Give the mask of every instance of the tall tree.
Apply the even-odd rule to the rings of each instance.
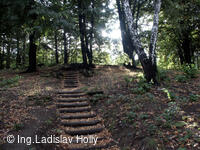
[[[7,50],[6,57],[6,69],[10,69],[11,57],[10,59],[11,51],[11,44],[12,40],[10,36],[8,39],[7,49],[5,50]]]
[[[154,21],[153,25],[151,38],[149,50],[149,57],[147,57],[147,55],[145,52],[141,42],[138,36],[137,30],[135,29],[135,25],[129,1],[127,0],[122,0],[123,9],[124,9],[126,24],[128,25],[129,33],[130,31],[131,40],[136,52],[139,57],[139,59],[143,68],[144,74],[147,81],[150,82],[152,79],[154,83],[157,83],[156,75],[157,73],[156,54],[155,50],[158,30],[159,15],[161,4],[161,0],[155,0],[154,3],[154,10],[155,8],[154,17]]]
[[[124,51],[129,57],[132,61],[132,64],[133,68],[136,68],[136,65],[134,55],[134,48],[131,42],[131,38],[127,27],[125,21],[124,10],[123,10],[121,5],[120,0],[116,0],[118,10],[120,25],[121,32],[122,42],[123,47]]]
[[[68,51],[67,46],[68,48],[67,42],[68,44],[66,35],[66,31],[64,28],[63,37],[64,41],[63,45],[64,47],[64,63],[65,65],[68,64]]]
[[[33,32],[29,35],[29,66],[27,72],[35,72],[36,70],[36,53],[37,49],[36,40],[36,36],[35,38],[36,34],[35,31]]]
[[[16,68],[18,68],[20,66],[21,60],[20,45],[20,43],[19,34],[17,34],[17,50],[16,63]]]
[[[2,49],[0,49],[0,69],[4,69],[4,65],[3,62],[4,64],[4,59],[5,55],[4,57],[5,51],[5,37],[3,34],[2,39]]]
[[[200,1],[196,0],[191,1],[179,0],[174,1],[166,0],[167,1],[163,1],[163,14],[161,18],[161,29],[162,35],[160,35],[161,41],[159,45],[161,48],[160,52],[160,56],[163,57],[172,58],[170,59],[163,59],[164,63],[168,62],[168,60],[172,60],[174,64],[177,64],[177,62],[181,62],[178,64],[189,64],[194,63],[193,58],[194,60],[194,53],[198,51],[200,47],[200,44],[198,44],[200,39],[199,33],[200,21],[199,8],[200,10]],[[167,41],[169,42],[164,42]]]
[[[87,66],[88,65],[87,54],[87,47],[85,39],[86,36],[85,33],[86,35],[85,30],[85,23],[84,25],[85,21],[85,16],[84,12],[85,10],[83,6],[84,4],[82,3],[85,3],[81,0],[78,0],[78,7],[79,23],[80,36],[81,42],[81,46],[83,61],[84,66]]]
[[[57,29],[54,34],[56,35],[54,35],[55,43],[55,54],[56,64],[60,63],[59,62],[58,51],[58,46],[57,33]]]

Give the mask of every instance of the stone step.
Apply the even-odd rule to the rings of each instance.
[[[74,85],[78,85],[80,83],[64,83],[64,85],[69,85],[67,86]]]
[[[69,97],[73,98],[85,96],[87,94],[82,93],[84,94],[78,94],[74,93],[76,94],[61,94],[58,96],[65,98],[71,98]]]
[[[90,106],[88,107],[83,107],[77,108],[71,107],[73,108],[65,108],[59,109],[59,112],[62,113],[71,113],[82,112],[86,112],[91,111],[91,107]]]
[[[66,82],[72,82],[70,81],[74,82],[78,82],[80,81],[76,78],[74,79],[64,79],[64,82],[68,83]]]
[[[64,76],[64,79],[78,79],[78,76]]]
[[[58,91],[57,94],[79,94],[84,92],[80,90],[73,91],[75,90],[71,91]]]
[[[71,73],[67,74],[63,74],[66,76],[76,76],[80,74],[77,73]]]
[[[74,76],[64,76],[64,80],[66,78],[78,78],[78,76],[76,75],[72,75]]]
[[[66,84],[78,84],[78,83],[77,79],[76,81],[67,81],[69,80],[63,82]]]
[[[86,102],[82,102],[78,103],[61,103],[57,104],[58,109],[59,108],[70,107],[81,107],[88,106],[90,105]]]
[[[61,121],[61,124],[65,126],[78,127],[79,127],[82,126],[80,127],[85,126],[92,126],[96,125],[102,121],[98,120],[92,120],[78,121],[73,121],[63,120],[65,121]]]
[[[72,81],[68,80],[64,80],[64,83],[67,84],[78,84],[78,80],[74,80]]]
[[[104,128],[99,126],[92,126],[88,128],[88,125],[87,128],[84,129],[83,126],[80,130],[80,128],[72,128],[74,127],[69,128],[69,126],[66,130],[65,128],[65,133],[71,135],[71,136],[80,135],[88,135],[98,133],[102,131],[103,131]]]
[[[61,116],[61,119],[84,119],[93,118],[97,116],[96,114],[92,113],[86,113],[88,114],[84,114],[72,115],[65,115]]]
[[[78,87],[78,85],[64,85],[65,88],[74,88]]]
[[[61,99],[57,99],[57,102],[59,102],[63,103],[61,102],[65,103],[76,102],[80,102],[87,101],[87,98],[65,98],[63,99],[62,97]]]

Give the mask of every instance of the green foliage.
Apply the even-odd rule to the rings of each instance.
[[[196,42],[200,40],[199,31],[199,27],[197,30],[196,26],[199,26],[199,13],[195,13],[199,10],[200,6],[200,1],[198,0],[190,1],[177,0],[173,1],[167,0],[162,2],[163,9],[161,14],[160,17],[160,30],[159,39],[157,44],[159,48],[158,49],[159,65],[160,65],[165,68],[175,68],[180,67],[181,61],[180,61],[182,57],[182,63],[190,63],[184,61],[188,61],[189,54],[185,53],[186,52],[190,53],[192,56],[194,53],[194,51],[199,51],[200,44]],[[197,62],[191,57],[193,62]]]
[[[196,68],[194,64],[190,65],[184,65],[183,64],[182,69],[184,73],[187,78],[196,78],[198,73],[198,69]]]
[[[150,93],[146,93],[146,96],[151,100],[155,100],[155,99],[154,95]]]
[[[126,83],[127,88],[128,87],[130,83],[134,81],[134,79],[132,77],[128,76],[124,76],[124,79]]]
[[[177,75],[175,78],[175,80],[182,83],[186,83],[188,79],[185,75]]]
[[[53,119],[51,118],[45,121],[45,122],[47,126],[51,126],[53,123]]]
[[[137,84],[137,88],[135,88],[131,89],[133,93],[138,94],[143,94],[150,91],[151,87],[151,84],[147,83],[144,79],[145,78],[140,78],[139,82]]]
[[[24,126],[22,123],[15,123],[13,128],[16,132],[17,131],[21,130]]]
[[[149,117],[149,115],[144,113],[143,113],[139,115],[139,118],[142,119],[148,119]]]
[[[194,102],[199,100],[200,99],[200,95],[190,94],[189,97],[190,101]]]
[[[176,117],[180,110],[180,108],[177,104],[176,102],[171,102],[168,104],[168,108],[166,109],[165,110],[163,114],[162,115],[165,119],[169,121]]]
[[[157,78],[159,82],[169,80],[169,77],[167,75],[168,71],[163,69],[158,69],[158,71]]]
[[[1,88],[6,87],[6,88],[17,85],[19,80],[23,77],[16,75],[15,77],[8,79],[4,79],[0,82],[0,86]]]
[[[110,57],[109,53],[105,52],[93,51],[93,60],[95,64],[104,65],[112,64],[111,63]]]
[[[122,53],[118,53],[118,56],[115,60],[114,64],[119,65],[123,65],[125,63],[129,62],[129,58],[127,54]]]
[[[143,150],[154,150],[158,149],[158,145],[155,139],[150,137],[145,137],[143,140],[142,145],[141,146]]]
[[[167,89],[164,88],[163,90],[167,95],[167,96],[170,101],[175,100],[176,96],[175,93],[172,92]]]
[[[185,148],[178,148],[178,150],[188,150]]]
[[[102,94],[95,94],[90,100],[90,102],[94,105],[100,100],[101,100],[107,97],[106,95]]]
[[[126,114],[127,116],[128,122],[130,122],[134,121],[135,118],[136,120],[137,114],[135,112],[131,111]]]
[[[186,125],[187,123],[183,121],[177,121],[174,125],[178,128],[180,128]]]

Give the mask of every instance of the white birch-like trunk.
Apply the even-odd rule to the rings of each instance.
[[[122,4],[124,9],[126,23],[128,26],[129,32],[130,30],[131,41],[132,39],[133,44],[135,47],[136,52],[140,59],[141,57],[144,58],[146,57],[143,57],[144,55],[147,56],[146,55],[141,44],[141,42],[138,37],[137,34],[137,30],[135,28],[134,20],[133,18],[131,9],[129,4],[129,0],[123,0]]]
[[[149,50],[150,48],[150,52],[149,59],[146,54],[140,40],[137,34],[137,30],[135,29],[135,25],[134,20],[132,14],[131,8],[129,2],[129,0],[122,0],[123,9],[124,9],[126,23],[128,27],[130,34],[131,40],[136,52],[139,57],[139,59],[143,68],[144,73],[145,77],[149,83],[152,79],[153,81],[153,82],[157,84],[156,74],[157,72],[156,58],[156,54],[155,50],[157,38],[158,29],[159,13],[160,12],[161,0],[155,0],[154,3],[155,7],[154,20],[152,31],[151,39],[150,41],[150,45]]]
[[[158,29],[159,19],[159,15],[161,4],[161,0],[154,0],[154,5],[155,9],[154,7],[155,11],[154,14],[153,25],[152,29],[150,42],[149,53],[150,59],[152,63],[152,65],[156,64],[156,45],[157,39]]]

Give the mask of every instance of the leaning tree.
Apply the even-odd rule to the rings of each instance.
[[[150,82],[152,79],[155,84],[157,83],[156,75],[157,73],[156,48],[156,46],[158,30],[159,16],[160,9],[161,5],[161,0],[154,0],[154,13],[153,26],[152,28],[150,41],[149,48],[149,54],[146,53],[143,46],[139,35],[138,34],[138,30],[137,26],[138,18],[136,18],[136,22],[134,21],[135,19],[133,13],[136,13],[131,10],[135,10],[137,9],[131,9],[131,4],[129,0],[121,0],[121,5],[122,11],[121,11],[123,16],[121,16],[125,18],[120,22],[124,21],[124,23],[127,27],[127,30],[125,30],[126,34],[130,36],[130,43],[129,43],[138,56],[139,58],[139,60],[143,68],[145,79],[146,77],[147,82]],[[138,11],[141,9],[136,10]]]

